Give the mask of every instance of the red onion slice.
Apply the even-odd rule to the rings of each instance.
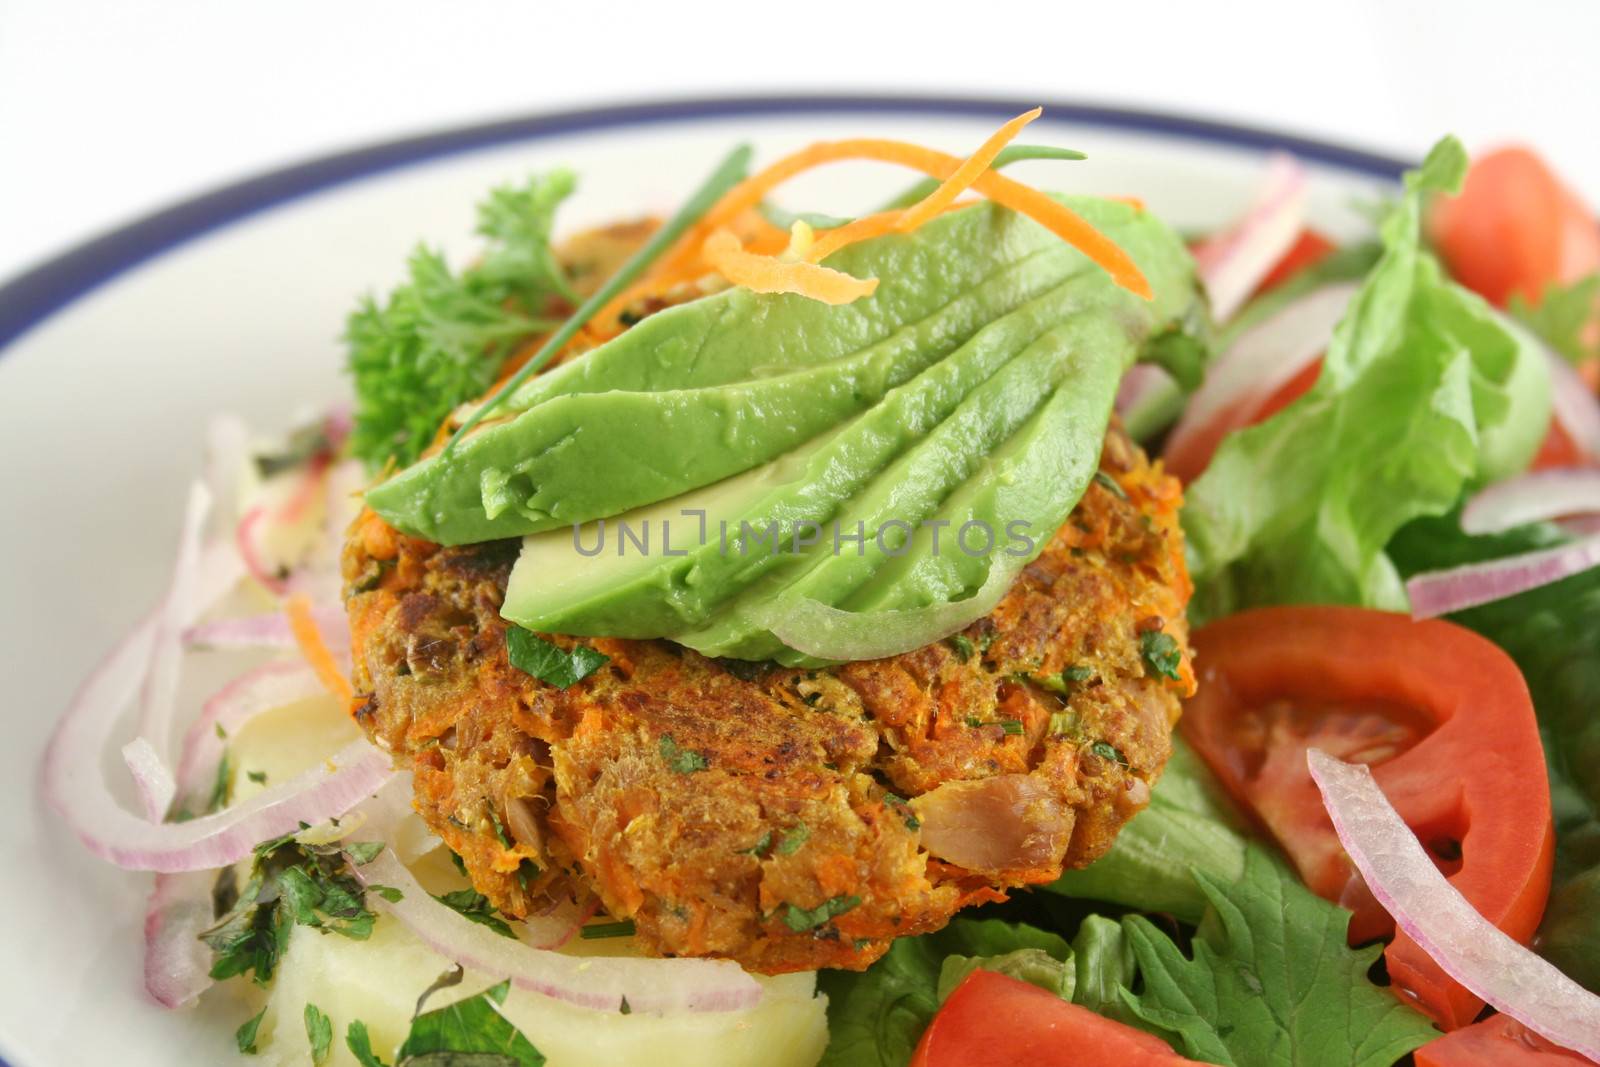
[[[273,661],[250,670],[232,681],[207,700],[198,719],[186,732],[178,765],[177,778],[180,788],[186,792],[205,782],[214,771],[226,745],[225,739],[218,736],[218,729],[230,736],[259,714],[327,694],[314,670],[302,661]]]
[[[183,642],[191,648],[214,649],[295,648],[296,643],[284,612],[273,612],[268,614],[212,620],[189,627],[183,633]],[[312,616],[327,646],[336,653],[348,649],[350,640],[347,615],[341,606],[325,604],[312,608]]]
[[[191,1004],[214,982],[208,974],[212,963],[211,951],[199,938],[214,922],[212,894],[217,874],[209,870],[177,874],[157,874],[153,892],[147,904],[144,926],[145,945],[144,978],[146,991],[162,1006],[173,1010]]]
[[[1319,287],[1244,332],[1211,365],[1202,384],[1192,396],[1164,448],[1167,455],[1181,455],[1191,438],[1210,430],[1216,419],[1226,413],[1242,412],[1249,406],[1266,400],[1326,351],[1335,328],[1344,316],[1359,287],[1351,282]]]
[[[1544,347],[1551,374],[1553,415],[1577,448],[1590,459],[1600,463],[1600,401],[1568,362],[1558,354]]]
[[[198,482],[191,487],[169,588],[156,612],[151,657],[139,691],[138,736],[146,740],[163,763],[172,758],[173,724],[177,709],[178,676],[182,653],[182,632],[207,607],[228,592],[240,577],[238,561],[223,543],[202,547],[202,534],[213,502],[209,490]]]
[[[157,629],[153,618],[147,618],[92,672],[79,689],[55,733],[46,752],[42,780],[46,798],[94,854],[125,868],[170,872],[222,867],[244,858],[258,842],[298,829],[300,821],[316,824],[348,811],[394,774],[387,756],[363,740],[352,743],[327,761],[292,780],[276,785],[221,813],[181,823],[154,824],[134,816],[119,805],[109,789],[100,762],[111,732],[139,688]]]
[[[1551,548],[1453,568],[1416,574],[1406,582],[1413,617],[1419,619],[1432,618],[1514,596],[1526,591],[1556,582],[1600,565],[1600,537],[1590,537]]]
[[[122,756],[138,789],[147,820],[151,822],[160,822],[165,819],[177,792],[177,784],[172,773],[147,739],[140,736],[122,748]]]
[[[1518,526],[1564,518],[1600,513],[1600,470],[1585,468],[1564,468],[1532,472],[1488,487],[1471,498],[1463,510],[1461,522],[1462,531],[1475,535],[1501,532]]]
[[[558,1000],[603,1011],[620,1011],[624,997],[632,1012],[731,1011],[753,1007],[762,997],[761,987],[735,963],[721,960],[567,956],[506,938],[468,919],[432,898],[388,849],[355,871],[364,884],[381,884],[401,890],[401,899],[392,903],[376,894],[369,895],[369,903],[403,923],[434,951],[458,964],[496,978],[509,978],[515,985]]]
[[[1214,317],[1220,323],[1230,318],[1293,245],[1303,225],[1307,196],[1307,174],[1294,157],[1277,152],[1269,158],[1266,176],[1255,200],[1245,216],[1229,228],[1209,238],[1195,249],[1194,256],[1209,293]]]
[[[157,874],[145,917],[145,987],[153,998],[168,1009],[190,1004],[210,986],[211,953],[198,937],[214,923],[212,895],[216,874],[208,870],[173,874]],[[218,734],[218,727],[231,735],[257,715],[325,692],[312,669],[300,662],[269,662],[234,680],[206,702],[199,720],[186,732],[174,790],[193,797],[214,777],[226,743]]]
[[[1483,917],[1442,874],[1381,791],[1366,765],[1345,763],[1317,749],[1308,750],[1308,762],[1339,839],[1373,893],[1402,929],[1449,975],[1480,998],[1552,1042],[1600,1061],[1600,1000],[1535,953],[1516,942]]]
[[[207,427],[205,452],[204,481],[212,496],[215,506],[226,521],[232,521],[239,508],[239,496],[244,468],[249,459],[250,433],[243,420],[232,414],[222,414],[213,418]]]

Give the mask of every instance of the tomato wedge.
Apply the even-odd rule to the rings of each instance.
[[[1497,305],[1504,305],[1514,293],[1536,303],[1550,282],[1570,283],[1600,269],[1600,223],[1536,152],[1516,145],[1487,153],[1472,163],[1459,196],[1442,198],[1435,204],[1429,223],[1432,236],[1453,276]]]
[[[961,982],[932,1020],[918,1045],[909,1067],[1170,1067],[1197,1062],[1179,1056],[1163,1040],[1064,1000],[1039,987],[996,972],[977,969]]]
[[[1594,1062],[1577,1053],[1555,1046],[1529,1031],[1520,1023],[1508,1016],[1496,1014],[1485,1020],[1443,1036],[1418,1049],[1414,1055],[1416,1067],[1573,1067]]]
[[[1303,228],[1296,241],[1266,275],[1256,290],[1258,294],[1269,290],[1287,281],[1304,269],[1316,264],[1336,250],[1337,246],[1330,240],[1314,230]]]
[[[1352,944],[1385,936],[1395,929],[1343,852],[1306,766],[1306,751],[1314,746],[1342,759],[1370,764],[1382,789],[1452,882],[1481,913],[1511,936],[1525,943],[1537,928],[1550,889],[1553,857],[1553,824],[1545,763],[1530,695],[1515,663],[1491,642],[1451,623],[1350,607],[1272,607],[1229,616],[1193,633],[1200,690],[1185,708],[1180,728],[1228,789],[1285,849],[1310,889],[1353,910],[1350,933]],[[1484,1005],[1452,980],[1403,932],[1386,950],[1387,969],[1396,992],[1450,1031],[1471,1023]]]

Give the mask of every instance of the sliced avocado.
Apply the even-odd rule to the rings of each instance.
[[[775,657],[785,646],[766,629],[767,609],[774,601],[807,597],[831,605],[841,603],[885,565],[907,557],[919,547],[915,535],[949,495],[981,473],[993,472],[992,453],[1031,444],[1019,431],[1060,387],[1068,374],[1086,362],[1120,367],[1123,361],[1100,358],[1103,351],[1134,347],[1120,327],[1096,310],[1072,313],[1029,343],[1019,355],[966,398],[953,414],[877,476],[870,485],[842,508],[838,521],[844,531],[864,531],[867,539],[859,551],[852,545],[840,550],[830,538],[748,588],[702,629],[674,635],[675,640],[709,655],[763,660]],[[1058,496],[1060,485],[1035,486],[1034,495]],[[1089,389],[1084,399],[1094,405],[1104,389]],[[1095,353],[1091,360],[1073,360],[1074,351]],[[1096,375],[1111,380],[1114,393],[1117,371]],[[1069,392],[1076,395],[1082,382],[1072,380]],[[1039,508],[1035,505],[1018,513],[1031,516]],[[941,547],[954,554],[948,537]]]
[[[1049,326],[1053,315],[1070,297],[1070,281],[983,328],[965,344],[909,382],[889,391],[882,400],[822,443],[799,451],[791,478],[740,514],[728,516],[731,529],[679,559],[657,555],[646,570],[610,578],[597,572],[592,597],[550,596],[526,549],[513,570],[501,614],[535,631],[629,637],[659,636],[699,625],[722,603],[769,570],[794,562],[795,556],[750,545],[756,533],[776,526],[781,532],[830,521],[841,504],[873,481],[882,469],[943,422],[971,392],[981,386]],[[1080,264],[1077,277],[1088,271]]]
[[[864,553],[834,553],[834,545],[819,545],[805,574],[779,588],[765,581],[750,588],[703,629],[673,638],[708,655],[774,660],[795,666],[819,663],[788,648],[767,628],[784,603],[805,598],[863,613],[911,608],[965,598],[983,585],[997,551],[1032,558],[1050,540],[1098,470],[1102,439],[1124,361],[1103,358],[1122,349],[1130,363],[1135,341],[1107,316],[1088,312],[1071,317],[1034,343],[1027,354],[1050,363],[1042,395],[1030,406],[970,396],[990,416],[986,434],[998,439],[964,463],[949,465],[950,480],[936,483],[936,471],[913,452],[901,457],[864,496],[877,496],[880,506],[866,522],[867,531],[892,518],[910,526],[899,539],[869,540]],[[846,526],[853,529],[859,517],[854,500]],[[1023,371],[1021,357],[1004,371]]]
[[[926,518],[950,522],[946,536],[969,520],[984,521],[1003,536],[1014,520],[1026,523],[1035,555],[1075,505],[1096,468],[1117,382],[1138,351],[1205,318],[1192,262],[1178,237],[1159,221],[1126,205],[1074,198],[1067,200],[1140,263],[1156,295],[1148,303],[1119,288],[1080,255],[1031,222],[1024,223],[1062,254],[1038,255],[1026,269],[1041,278],[1040,296],[996,318],[861,413],[765,467],[759,478],[742,476],[676,497],[661,518],[695,507],[706,512],[711,536],[682,555],[618,556],[609,542],[604,555],[580,561],[569,530],[527,537],[502,610],[506,617],[535,630],[626,637],[667,637],[712,653],[805,662],[767,629],[775,606],[807,599],[866,613],[961,599],[983,584],[994,558],[929,552],[930,532],[917,526]],[[911,552],[899,556],[895,540],[833,555],[832,522],[851,533],[855,522],[893,519],[912,525]],[[805,546],[793,534],[820,525],[829,533]],[[759,539],[771,525],[779,531],[776,545]]]
[[[935,218],[912,234],[895,234],[850,246],[829,257],[826,265],[857,277],[880,279],[872,298],[834,307],[794,295],[761,295],[738,287],[655,313],[606,344],[524,384],[507,402],[504,412],[519,412],[558,395],[621,391],[642,392],[705,387],[769,377],[850,355],[886,339],[905,325],[929,318],[1006,267],[1038,254],[1069,257],[1073,251],[1029,221],[1003,209],[982,205]]]
[[[715,544],[719,522],[747,515],[776,488],[794,480],[809,459],[810,451],[802,448],[772,462],[673,499],[659,501],[617,516],[525,537],[511,584],[519,600],[528,598],[532,589],[540,602],[585,604],[620,583],[629,584],[649,580],[650,572],[664,560],[710,539]],[[837,435],[841,428],[833,428],[824,438]]]
[[[690,389],[559,393],[512,420],[494,424],[473,435],[452,453],[419,463],[369,491],[368,504],[397,528],[442,543],[468,543],[534,532],[617,513],[715,482],[775,458],[852,416],[956,347],[985,323],[1029,300],[1055,276],[1035,262],[1062,249],[1045,246],[1009,263],[933,312],[859,351],[774,376]]]

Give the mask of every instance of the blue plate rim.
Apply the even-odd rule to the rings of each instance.
[[[764,118],[816,114],[891,114],[1007,118],[1037,102],[998,96],[842,93],[688,97],[535,113],[489,122],[448,128],[375,143],[286,165],[182,200],[71,247],[25,271],[0,288],[0,358],[26,333],[85,295],[160,254],[231,223],[313,193],[412,164],[499,145],[616,128],[732,118]],[[1260,151],[1282,149],[1314,162],[1385,180],[1397,180],[1411,161],[1276,129],[1209,119],[1181,113],[1067,101],[1045,101],[1047,116],[1085,125]]]

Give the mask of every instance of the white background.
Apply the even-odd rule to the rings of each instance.
[[[416,2],[412,0],[169,0],[0,0],[0,280],[87,236],[193,193],[295,159],[397,135],[533,111],[629,99],[778,90],[964,91],[1165,108],[1295,130],[1415,157],[1447,129],[1475,146],[1520,137],[1544,149],[1592,201],[1600,200],[1600,3],[1595,0],[1350,0],[1312,5],[1285,0],[1203,0],[948,4],[875,0],[645,4],[567,0]]]

